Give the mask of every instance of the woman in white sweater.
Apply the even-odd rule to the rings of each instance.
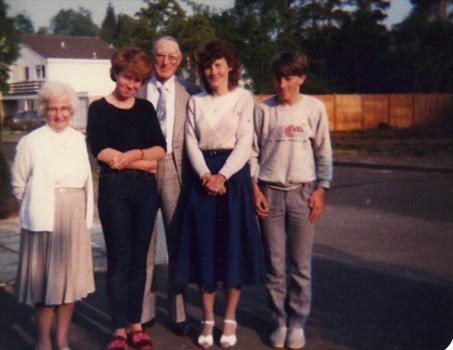
[[[189,103],[185,137],[188,156],[199,181],[195,182],[189,193],[187,209],[185,211],[175,267],[176,283],[198,283],[201,290],[203,309],[203,329],[198,339],[199,346],[209,348],[213,343],[214,313],[213,308],[217,283],[222,281],[226,297],[223,332],[219,342],[222,347],[227,348],[236,344],[236,310],[242,284],[260,284],[263,279],[263,263],[261,243],[254,211],[249,170],[247,162],[252,148],[254,97],[250,92],[238,86],[240,65],[233,46],[226,42],[215,40],[203,46],[198,52],[198,67],[206,92],[193,96]]]
[[[54,312],[56,315],[56,340],[58,349],[69,349],[68,332],[75,302],[95,291],[89,230],[93,216],[93,191],[90,164],[83,134],[70,127],[69,123],[78,105],[78,99],[73,87],[59,82],[47,82],[42,88],[39,94],[39,106],[41,114],[46,117],[47,124],[23,137],[18,144],[12,171],[12,182],[14,193],[20,203],[21,240],[17,281],[17,292],[18,300],[35,308],[38,338],[36,348],[40,350],[52,350],[51,328]]]

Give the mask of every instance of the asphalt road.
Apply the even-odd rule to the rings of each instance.
[[[453,173],[396,170],[391,167],[377,169],[336,164],[333,188],[328,192],[326,212],[318,224],[313,269],[313,307],[307,326],[307,350],[344,350],[348,349],[387,350],[444,350],[453,338],[453,181]],[[71,336],[74,350],[103,349],[109,337],[108,307],[105,296],[104,273],[96,276],[98,292],[77,305]],[[236,349],[270,349],[265,343],[270,322],[263,287],[244,288],[238,312],[239,328],[239,343]],[[0,350],[32,349],[34,332],[29,308],[16,304],[10,295],[0,291]],[[165,271],[161,271],[158,280],[158,323],[149,331],[156,341],[156,349],[195,349],[196,328],[190,338],[177,338],[168,329],[168,319],[164,294]],[[201,317],[197,289],[192,286],[189,290],[188,311],[194,321]],[[216,309],[217,316],[222,314],[221,297]],[[218,317],[219,328],[222,320]]]

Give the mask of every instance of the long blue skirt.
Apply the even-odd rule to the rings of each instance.
[[[180,239],[177,244],[173,275],[174,283],[178,284],[197,283],[204,287],[215,287],[217,282],[223,282],[224,288],[239,287],[243,284],[262,284],[264,277],[263,249],[256,219],[249,168],[247,164],[226,182],[227,192],[221,196],[209,196],[202,187],[199,180],[195,182],[189,192],[188,199],[183,216]],[[231,151],[207,151],[203,152],[207,164],[212,174],[218,173]]]

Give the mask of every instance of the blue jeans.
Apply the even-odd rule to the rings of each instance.
[[[131,323],[139,323],[141,318],[144,289],[146,278],[146,266],[147,254],[152,234],[157,208],[157,193],[155,175],[140,171],[130,170],[123,170],[107,174],[101,174],[99,184],[99,196],[98,203],[99,213],[107,249],[107,290],[112,316],[112,321],[114,328],[122,328]]]

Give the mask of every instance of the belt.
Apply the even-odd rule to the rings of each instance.
[[[66,193],[82,191],[84,189],[82,188],[68,188],[62,187],[64,188],[56,188],[55,191],[59,193]]]

